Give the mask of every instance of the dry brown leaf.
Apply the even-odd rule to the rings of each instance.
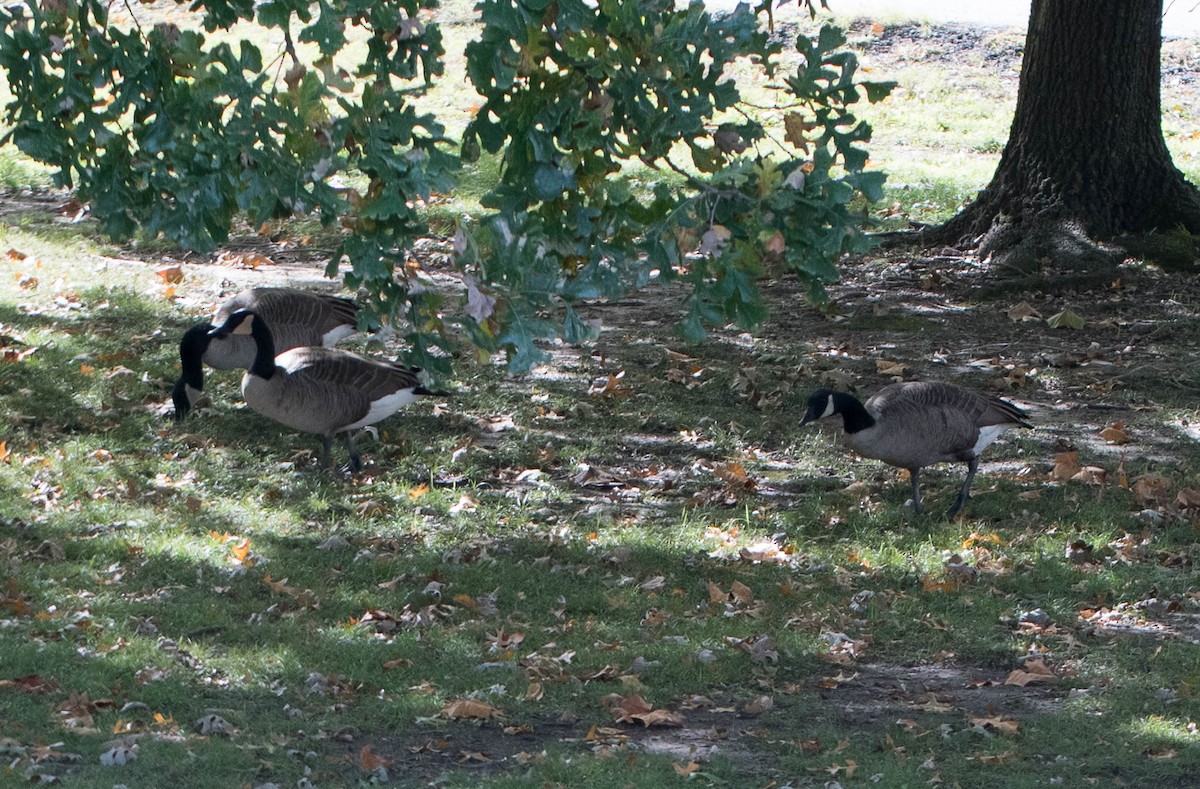
[[[1107,473],[1105,469],[1097,466],[1083,466],[1076,474],[1071,477],[1072,481],[1083,482],[1087,484],[1102,485],[1105,483]]]
[[[1176,502],[1176,506],[1183,510],[1200,509],[1200,489],[1196,488],[1184,488],[1177,493]],[[3,445],[0,441],[0,460],[4,460],[3,451]]]
[[[485,702],[473,699],[462,698],[453,700],[444,705],[441,711],[442,715],[451,720],[469,719],[474,720],[485,720],[503,717],[503,711]]]
[[[1054,459],[1054,466],[1050,474],[1050,479],[1055,480],[1064,481],[1072,479],[1082,468],[1077,451],[1059,452]]]
[[[1121,421],[1109,425],[1100,431],[1100,436],[1106,441],[1113,444],[1122,444],[1126,443],[1131,439],[1125,423]]]
[[[616,373],[596,378],[589,387],[588,394],[595,397],[615,399],[623,399],[633,394],[633,390],[624,384],[625,370]]]
[[[761,695],[756,698],[742,707],[740,711],[743,715],[758,716],[774,708],[774,702],[772,697],[765,695]]]
[[[736,602],[743,605],[747,605],[754,601],[754,595],[751,589],[746,585],[738,581],[734,581],[731,587],[730,594]]]
[[[1012,734],[1016,734],[1019,727],[1019,722],[1013,718],[1008,718],[998,715],[993,716],[968,716],[969,725],[986,731],[1005,735]]]
[[[1026,301],[1022,302],[1011,307],[1007,312],[1009,319],[1015,322],[1041,321],[1042,315]]]
[[[679,727],[683,725],[683,719],[681,715],[664,709],[660,709],[642,713],[635,714],[628,717],[641,723],[646,727],[659,726]]]
[[[1005,685],[1024,687],[1032,683],[1057,681],[1057,676],[1040,661],[1029,661],[1024,669],[1013,669],[1004,682]]]
[[[1152,473],[1138,476],[1132,481],[1131,490],[1135,503],[1140,507],[1149,507],[1164,504],[1168,498],[1168,489],[1166,480],[1160,476]]]
[[[684,777],[689,776],[700,769],[700,765],[694,761],[690,761],[686,764],[680,763],[673,763],[672,766],[677,775]]]
[[[906,365],[900,362],[880,358],[876,360],[876,365],[877,373],[884,375],[896,377],[902,377],[907,374],[908,369]]]
[[[374,745],[368,743],[360,751],[357,758],[357,762],[360,769],[367,772],[373,772],[382,767],[390,767],[395,761],[380,756],[374,752]]]

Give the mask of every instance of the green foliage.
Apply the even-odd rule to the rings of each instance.
[[[392,283],[391,273],[406,247],[424,228],[412,205],[451,185],[457,159],[445,151],[442,127],[432,116],[418,115],[405,100],[414,80],[442,73],[439,29],[420,22],[423,0],[380,4],[364,0],[338,0],[317,5],[281,0],[255,6],[248,2],[201,2],[206,30],[212,31],[245,19],[282,31],[282,51],[270,61],[248,40],[232,43],[167,23],[124,29],[108,23],[108,5],[97,0],[58,0],[0,10],[0,59],[15,99],[6,107],[11,139],[24,153],[55,168],[55,183],[75,188],[109,235],[122,239],[141,229],[196,250],[210,250],[228,236],[232,222],[239,213],[255,224],[277,216],[314,215],[329,225],[339,220],[356,240],[337,250],[331,269],[346,255],[354,267],[347,284],[362,285],[377,296],[377,307],[400,301],[403,283]],[[347,45],[346,26],[361,28],[368,43],[352,74],[332,59]],[[314,43],[321,55],[313,64],[300,60],[291,37],[297,29],[299,41]],[[337,177],[350,170],[367,177],[362,191],[337,187]]]
[[[415,110],[407,98],[443,74],[441,35],[427,12],[434,0],[343,0],[197,1],[204,29],[114,27],[101,0],[56,0],[0,10],[0,57],[15,99],[6,107],[12,141],[26,154],[53,167],[56,183],[74,187],[108,234],[119,239],[143,231],[201,251],[224,242],[238,215],[255,224],[280,216],[311,215],[344,231],[327,270],[370,295],[376,321],[402,324],[414,363],[448,373],[448,352],[468,342],[487,352],[504,349],[513,369],[525,369],[542,357],[536,341],[557,335],[576,343],[594,332],[570,306],[579,300],[612,297],[656,281],[682,280],[690,286],[683,335],[699,340],[713,323],[755,328],[767,318],[758,287],[763,276],[797,275],[819,300],[842,254],[865,249],[864,218],[849,208],[856,197],[880,198],[883,175],[865,171],[870,128],[849,111],[862,97],[878,102],[891,85],[859,81],[843,35],[831,27],[796,43],[804,62],[779,93],[784,130],[745,106],[729,71],[735,63],[751,64],[765,78],[774,77],[780,46],[769,41],[761,18],[743,6],[721,16],[670,1],[480,0],[481,36],[467,49],[467,74],[485,101],[465,131],[459,156],[451,151],[440,122]],[[421,203],[451,188],[461,159],[474,162],[484,150],[503,159],[499,182],[481,200],[487,213],[459,232],[455,251],[467,293],[459,300],[434,292],[405,251],[425,229]],[[276,33],[282,44],[273,58],[247,40],[233,42],[227,28],[244,19]],[[644,187],[630,179],[648,167],[663,177]],[[298,55],[295,40],[312,46],[316,59]]]
[[[520,304],[519,311],[568,317],[541,323],[561,333],[568,328],[571,300],[614,296],[654,280],[684,279],[691,287],[682,333],[690,341],[704,338],[707,326],[727,322],[754,329],[767,317],[757,285],[763,275],[795,274],[808,284],[813,298],[823,297],[822,285],[836,278],[835,261],[844,253],[866,249],[860,218],[848,206],[858,194],[875,201],[882,195],[883,174],[864,172],[870,128],[848,110],[863,95],[875,102],[889,94],[891,84],[856,81],[856,60],[839,32],[827,26],[813,42],[802,36],[797,43],[805,65],[786,79],[786,141],[775,146],[766,126],[748,114],[726,69],[737,60],[751,60],[769,77],[779,48],[769,43],[756,17],[744,7],[714,18],[696,4],[680,10],[672,3],[514,3],[491,0],[480,5],[486,26],[482,38],[468,47],[468,74],[486,101],[465,134],[463,157],[503,150],[504,167],[500,183],[482,202],[488,210],[480,245],[465,245],[464,264],[476,271],[503,303]],[[638,164],[676,175],[639,192],[626,177]],[[500,339],[516,368],[536,360],[522,345],[527,333]],[[780,146],[800,154],[780,160]]]

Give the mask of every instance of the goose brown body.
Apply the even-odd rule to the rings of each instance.
[[[241,310],[252,310],[271,327],[276,349],[281,351],[304,346],[332,345],[355,331],[357,324],[357,307],[350,299],[286,288],[252,288],[235,294],[218,308],[211,321],[197,324],[186,332],[180,343],[181,375],[173,391],[176,419],[185,417],[203,390],[203,364],[215,369],[247,369],[253,363],[257,347],[251,336],[234,334],[218,337],[212,334],[213,328],[224,324],[232,314]]]
[[[347,351],[317,347],[302,347],[287,351],[274,358],[275,372],[270,378],[248,372],[243,378],[242,392],[247,404],[256,411],[296,430],[324,435],[355,429],[380,420],[418,399],[416,391],[421,388],[420,380],[412,369],[380,360],[373,360]]]
[[[247,404],[255,411],[296,430],[320,435],[323,441],[322,464],[329,465],[332,437],[341,433],[350,454],[348,470],[358,471],[362,462],[350,431],[378,422],[424,395],[434,394],[421,385],[417,370],[337,349],[318,347],[293,348],[276,356],[270,327],[252,311],[235,311],[220,327],[211,331],[216,338],[234,335],[251,337],[255,344],[255,357],[243,378],[242,391]]]
[[[978,467],[980,453],[1006,429],[1012,427],[1032,428],[1024,411],[1008,401],[950,384],[934,382],[907,382],[887,386],[863,403],[851,395],[822,389],[811,396],[801,425],[836,414],[843,416],[844,443],[859,454],[908,470],[912,480],[914,509],[920,512],[919,470],[927,466],[945,462],[962,462],[968,465],[967,477],[949,514],[953,518],[969,498],[969,488]]]

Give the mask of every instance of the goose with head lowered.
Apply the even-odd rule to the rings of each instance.
[[[252,310],[269,325],[278,352],[301,346],[330,346],[357,330],[357,307],[351,299],[287,288],[253,288],[239,292],[222,304],[210,322],[198,323],[185,333],[180,343],[181,375],[174,387],[172,395],[177,420],[184,419],[201,396],[204,382],[203,364],[215,369],[246,369],[253,363],[256,351],[253,339],[249,336],[231,335],[219,339],[212,335],[213,327],[223,325],[233,313],[239,310]]]
[[[912,487],[912,503],[915,512],[921,513],[919,473],[923,467],[944,462],[961,462],[967,465],[966,478],[947,516],[952,519],[961,511],[970,497],[969,490],[977,471],[981,452],[1009,427],[1032,428],[1024,411],[1005,400],[946,383],[934,382],[906,382],[886,386],[863,403],[851,394],[823,389],[811,394],[801,426],[835,415],[842,415],[844,432],[844,443],[859,454],[909,471]]]
[[[212,332],[214,338],[249,335],[255,343],[255,356],[243,378],[242,390],[245,401],[252,409],[293,429],[319,435],[323,440],[322,466],[330,464],[332,437],[342,435],[349,451],[349,464],[344,468],[352,473],[362,469],[361,457],[354,443],[353,431],[380,421],[424,395],[438,395],[422,386],[415,369],[337,349],[309,346],[290,349],[276,356],[272,333],[266,322],[253,310],[238,310]]]

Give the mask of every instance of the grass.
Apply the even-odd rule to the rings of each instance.
[[[0,710],[3,783],[50,775],[78,787],[351,785],[546,786],[795,785],[1193,785],[1200,774],[1194,510],[1174,503],[1197,484],[1200,453],[1186,431],[1194,420],[1196,289],[1190,280],[1139,267],[1123,289],[1031,300],[1047,316],[1071,301],[1088,319],[1080,333],[1016,323],[965,287],[929,294],[878,273],[894,268],[920,275],[919,262],[889,258],[849,267],[836,318],[811,314],[785,284],[770,288],[776,321],[759,339],[718,332],[705,346],[680,346],[669,325],[678,305],[669,291],[588,309],[606,328],[595,345],[553,348],[553,362],[516,381],[491,364],[461,360],[453,396],[381,423],[379,438],[359,441],[369,468],[354,480],[312,468],[317,443],[242,408],[235,375],[211,375],[212,406],[178,426],[161,413],[177,369],[176,340],[226,269],[192,264],[172,300],[140,250],[113,248],[36,207],[2,215],[0,275],[0,543]],[[922,488],[932,515],[913,516],[904,505],[909,486],[892,469],[846,455],[831,432],[793,427],[806,391],[832,381],[869,391],[888,381],[875,364],[883,358],[908,364],[910,376],[951,377],[998,392],[1006,362],[1029,371],[1012,396],[1037,406],[1038,432],[1009,436],[991,450],[964,520],[941,519],[963,470],[929,471]],[[896,217],[943,217],[989,177],[1004,124],[978,115],[1009,89],[982,64],[965,63],[962,91],[943,90],[935,74],[948,66],[932,56],[902,71],[906,90],[878,109],[876,163],[891,172]],[[1056,457],[1068,447],[1109,475],[1103,485],[1055,477]],[[620,723],[614,706],[636,695],[683,727]],[[1193,119],[1180,103],[1167,134],[1187,161]],[[1113,413],[1124,419],[1132,441],[1116,448],[1095,437]],[[1056,679],[1020,687],[1004,680],[1044,659]],[[613,397],[588,395],[589,383],[625,371]],[[504,717],[477,720],[454,711],[467,698]],[[1149,498],[1135,487],[1142,475],[1159,474],[1163,492]],[[435,207],[435,223],[469,209],[469,198]],[[137,746],[124,767],[101,763]],[[1070,365],[1047,360],[1048,347],[1071,357]]]
[[[1190,617],[1195,532],[1189,520],[1169,520],[1137,548],[1128,489],[1046,482],[1052,437],[1014,436],[991,455],[1014,471],[984,470],[967,518],[956,524],[906,511],[906,485],[885,468],[849,458],[826,432],[798,434],[788,426],[797,395],[756,413],[734,392],[740,374],[809,389],[825,376],[811,337],[738,343],[733,336],[689,351],[703,370],[698,387],[672,381],[668,330],[627,343],[639,315],[609,315],[610,332],[585,353],[568,352],[530,381],[510,382],[491,365],[463,364],[460,390],[439,415],[424,407],[384,423],[379,441],[363,440],[369,471],[354,481],[310,468],[315,441],[268,424],[239,405],[232,376],[214,375],[213,406],[180,427],[158,413],[175,372],[173,340],[190,321],[154,291],[92,281],[85,261],[105,252],[79,237],[72,245],[39,247],[41,287],[21,290],[16,276],[31,263],[7,261],[0,325],[10,351],[37,350],[5,365],[0,394],[5,460],[0,463],[0,541],[7,578],[0,604],[0,687],[13,775],[59,773],[76,786],[283,784],[349,785],[387,776],[401,785],[514,786],[531,784],[668,786],[690,771],[707,783],[876,779],[886,785],[947,784],[1021,786],[1050,781],[1184,784],[1200,770],[1195,745],[1197,669],[1186,625],[1146,601],[1171,601]],[[632,693],[683,718],[685,730],[620,725],[608,705]],[[922,336],[931,326],[862,313],[840,328],[844,338]],[[1060,677],[1049,687],[1000,684],[1030,654],[1046,655]],[[453,719],[447,704],[467,697],[504,711],[502,720]],[[930,509],[946,506],[960,477],[933,472],[924,485]],[[625,398],[588,397],[591,379],[624,369]],[[1179,444],[1170,489],[1191,485],[1196,450]],[[1086,611],[1103,609],[1144,635],[1094,627]],[[100,764],[117,741],[139,748],[124,768]],[[1093,548],[1095,560],[1076,565],[1064,559],[1063,546],[1078,540]],[[9,247],[33,245],[28,224],[4,230]],[[1019,617],[1040,607],[1053,625],[1022,628]],[[103,276],[136,283],[138,269],[109,264]],[[205,734],[197,727],[212,714],[229,723],[226,734]],[[1164,467],[1135,456],[1124,462],[1128,476]],[[950,673],[948,681],[902,679],[923,667]],[[973,682],[996,696],[993,711],[971,699]],[[499,414],[515,428],[491,434],[478,425]],[[975,571],[961,578],[951,569],[956,553]]]

